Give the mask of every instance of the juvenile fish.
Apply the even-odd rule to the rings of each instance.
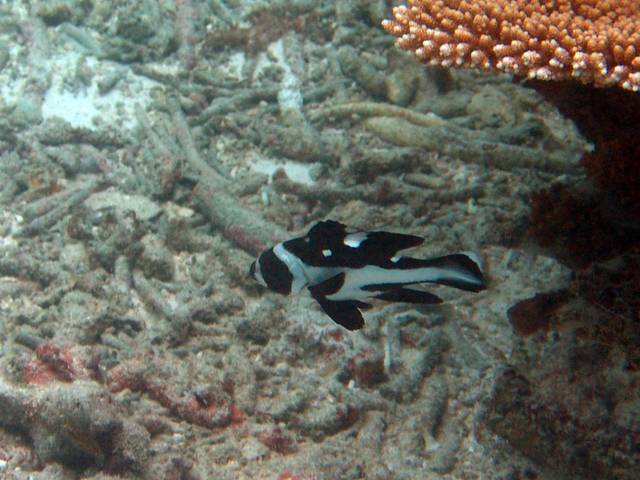
[[[480,262],[474,254],[458,253],[430,259],[421,259],[396,255],[401,251],[421,245],[424,241],[423,237],[382,231],[348,233],[345,225],[335,221],[329,220],[316,223],[305,236],[296,238],[280,243],[264,252],[251,264],[250,275],[261,285],[281,294],[297,294],[306,287],[325,313],[337,323],[350,330],[362,329],[364,321],[360,310],[372,307],[366,300],[378,299],[390,302],[401,302],[423,304],[436,304],[442,302],[441,298],[431,293],[410,286],[429,282],[468,291],[477,292],[485,288]]]

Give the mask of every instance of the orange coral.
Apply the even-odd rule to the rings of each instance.
[[[409,6],[394,7],[394,20],[384,20],[383,27],[398,38],[397,42],[400,47],[414,52],[425,63],[443,66],[459,66],[506,72],[524,77],[551,80],[575,79],[598,86],[617,85],[625,89],[636,91],[640,89],[640,3],[636,0],[409,0]]]

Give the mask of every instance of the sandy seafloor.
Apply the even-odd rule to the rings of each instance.
[[[587,147],[572,125],[532,91],[504,77],[428,69],[397,49],[378,25],[391,9],[384,1],[323,2],[303,1],[0,1],[0,427],[0,479],[485,479],[640,478],[636,447],[627,445],[639,432],[638,376],[568,331],[521,338],[513,332],[506,311],[521,300],[568,286],[573,272],[537,248],[526,236],[530,194],[558,182],[583,182],[577,160]],[[365,314],[365,329],[350,333],[329,320],[307,294],[290,299],[262,290],[246,276],[256,249],[274,233],[295,236],[326,217],[363,230],[383,229],[422,235],[427,239],[414,256],[433,256],[467,249],[481,253],[489,288],[477,294],[434,288],[447,302],[437,307],[379,304]]]

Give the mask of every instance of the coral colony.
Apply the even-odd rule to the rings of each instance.
[[[456,66],[508,73],[528,78],[553,81],[572,80],[603,86],[617,85],[628,90],[637,91],[640,87],[640,4],[632,0],[571,1],[563,0],[552,2],[540,0],[446,0],[442,1],[410,0],[407,6],[394,7],[394,19],[383,21],[383,27],[398,38],[397,46],[411,51],[425,63],[447,67]]]

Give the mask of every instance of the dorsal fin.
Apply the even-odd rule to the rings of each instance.
[[[318,241],[321,243],[325,243],[328,239],[340,237],[341,238],[346,235],[346,226],[339,222],[331,220],[325,220],[317,223],[308,231],[307,236],[311,241]]]

